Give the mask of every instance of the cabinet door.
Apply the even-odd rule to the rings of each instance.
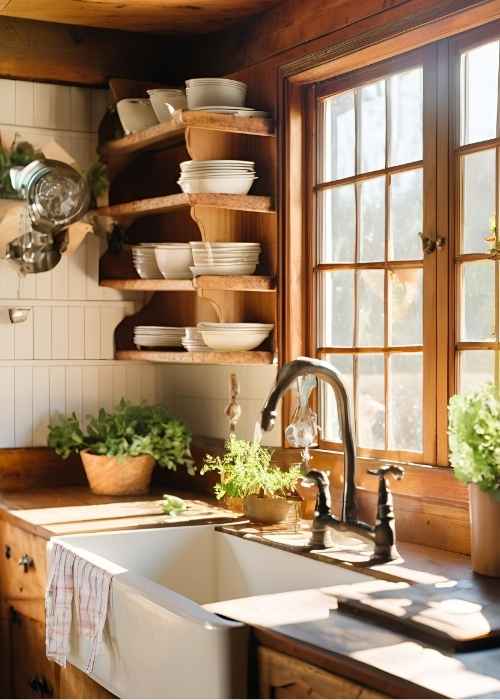
[[[10,668],[12,698],[55,698],[59,696],[59,667],[46,658],[45,647],[45,623],[27,617],[18,612],[15,608],[11,607],[9,631],[10,643]]]
[[[312,698],[321,700],[350,698],[367,700],[371,698],[382,698],[386,697],[377,692],[359,685],[343,677],[330,673],[301,661],[261,646],[258,650],[259,684],[261,698],[285,699],[304,698]]]

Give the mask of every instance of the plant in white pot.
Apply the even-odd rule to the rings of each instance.
[[[256,443],[238,439],[233,436],[227,440],[223,456],[206,455],[201,474],[213,471],[218,472],[220,480],[214,487],[216,498],[242,499],[245,514],[251,521],[266,524],[273,524],[281,522],[287,518],[290,508],[290,498],[301,475],[300,465],[292,465],[287,472],[272,463],[272,452]]]
[[[111,413],[101,408],[97,416],[89,417],[85,432],[81,427],[76,415],[58,417],[49,427],[48,445],[66,460],[72,453],[79,453],[92,491],[101,495],[136,495],[146,493],[149,489],[152,474],[155,463],[162,467],[173,470],[180,466],[186,467],[190,473],[194,473],[193,462],[190,451],[190,434],[182,422],[170,416],[163,406],[132,405],[123,399]]]
[[[469,485],[470,503],[472,568],[478,573],[490,576],[500,577],[500,393],[498,387],[488,384],[477,392],[464,395],[457,395],[451,398],[449,408],[449,430],[450,460],[457,478]]]

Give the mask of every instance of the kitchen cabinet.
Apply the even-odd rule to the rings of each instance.
[[[21,613],[12,606],[10,610],[9,640],[10,652],[10,671],[11,697],[18,698],[51,698],[58,697],[58,682],[59,668],[45,657],[45,624]]]
[[[263,646],[259,646],[258,654],[259,694],[261,698],[284,699],[291,698],[314,698],[320,700],[343,698],[353,698],[367,700],[373,698],[382,698],[387,697],[347,679],[328,672],[297,659],[275,651]]]

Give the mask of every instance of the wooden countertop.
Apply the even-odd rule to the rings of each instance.
[[[250,624],[255,639],[267,646],[353,680],[393,697],[500,698],[500,648],[452,655],[436,650],[409,637],[378,626],[357,616],[345,615],[336,610],[335,587],[327,589],[289,592],[218,603],[209,606],[213,611]],[[270,544],[269,535],[276,535],[279,530],[257,528],[235,520],[235,514],[221,508],[214,499],[198,493],[168,491],[190,501],[190,511],[182,516],[172,517],[163,515],[159,504],[164,488],[146,497],[114,498],[95,496],[84,486],[4,493],[0,497],[3,518],[48,540],[53,535],[179,525],[191,521],[221,524],[225,532]],[[467,578],[474,581],[468,557],[430,548],[402,543],[399,547],[402,561],[379,567],[364,568],[355,562],[344,562],[339,565],[355,568],[383,581],[443,582]]]

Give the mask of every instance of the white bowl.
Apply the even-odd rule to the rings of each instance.
[[[119,101],[116,106],[118,115],[124,131],[126,135],[143,130],[158,123],[158,121],[149,98],[127,98]]]
[[[169,246],[163,244],[155,249],[155,253],[157,265],[162,275],[167,279],[192,279],[191,269],[193,262],[192,252],[189,244],[180,245],[176,244]]]
[[[193,276],[194,277],[203,275],[208,276],[230,276],[253,275],[257,267],[256,263],[248,264],[235,264],[223,266],[205,265],[197,265],[190,268]]]
[[[212,332],[206,332],[202,330],[202,337],[207,346],[213,350],[220,351],[250,351],[260,346],[268,337],[270,332],[260,332],[248,331],[237,333],[229,333],[224,331]]]
[[[186,109],[187,105],[187,99],[184,91],[171,89],[156,89],[147,91],[151,101],[152,106],[157,118],[161,122],[169,121],[172,117],[173,112],[180,109]]]
[[[247,88],[245,84],[225,79],[194,80],[186,81],[186,89],[188,109],[207,106],[220,105],[235,107],[241,107],[245,106]]]
[[[247,194],[250,190],[255,179],[253,176],[236,176],[232,177],[213,177],[190,179],[181,179],[177,182],[184,193],[209,193],[232,194]]]

